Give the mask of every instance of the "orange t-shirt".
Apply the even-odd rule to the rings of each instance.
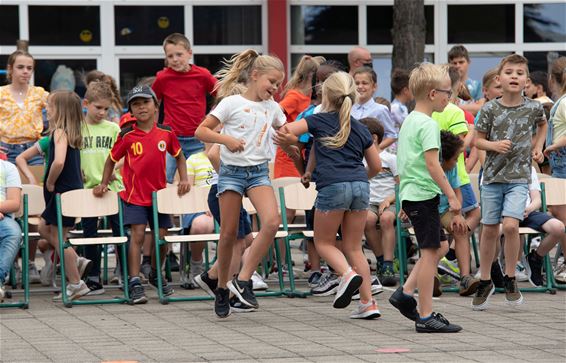
[[[287,118],[287,123],[295,121],[298,115],[310,105],[311,99],[310,95],[305,95],[295,90],[290,90],[280,102],[279,104],[283,110]],[[277,149],[274,168],[274,178],[287,177],[298,177],[300,176],[292,160],[278,147]]]

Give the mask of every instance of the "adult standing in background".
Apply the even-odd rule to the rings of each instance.
[[[354,71],[358,68],[364,66],[368,67],[373,68],[372,58],[369,50],[365,48],[361,47],[355,47],[348,53],[349,73],[353,76]]]
[[[43,130],[43,123],[42,110],[46,107],[48,92],[41,87],[36,87],[29,84],[34,71],[35,63],[34,59],[27,51],[17,50],[9,56],[6,69],[8,85],[0,87],[0,146],[7,156],[8,161],[15,164],[15,158],[38,140]],[[27,161],[31,165],[39,165],[43,163],[42,156],[37,156]]]

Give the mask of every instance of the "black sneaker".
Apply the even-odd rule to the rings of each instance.
[[[214,310],[218,318],[224,318],[228,317],[231,313],[230,301],[229,297],[230,293],[230,290],[226,288],[220,288],[220,287],[215,290],[215,296]]]
[[[259,305],[255,296],[253,292],[253,286],[251,280],[247,281],[242,281],[235,278],[227,283],[227,286],[232,293],[244,304],[250,307],[257,309]]]
[[[86,294],[90,296],[95,295],[100,295],[105,293],[105,291],[103,285],[98,282],[94,281],[90,279],[86,279],[86,284],[90,291]]]
[[[492,263],[491,268],[491,274],[490,272],[492,282],[496,288],[504,288],[505,285],[503,275],[499,261],[500,260],[497,260]]]
[[[433,312],[430,318],[424,320],[419,317],[415,323],[416,331],[420,333],[455,333],[461,331],[462,327],[458,325],[452,324],[445,318],[439,313],[435,313]]]
[[[477,311],[486,310],[489,304],[489,300],[490,296],[494,293],[495,289],[494,283],[489,280],[480,280],[476,293],[472,301],[472,308]]]
[[[245,304],[242,303],[236,296],[232,296],[229,301],[231,310],[236,313],[243,313],[252,312],[257,310],[256,308],[250,307]]]
[[[506,294],[505,300],[507,304],[513,306],[517,306],[523,304],[524,300],[522,295],[518,288],[516,278],[514,277],[511,278],[507,276],[504,276],[505,286],[505,296]]]
[[[392,265],[384,265],[383,269],[381,271],[381,277],[380,279],[383,286],[392,287],[396,285],[397,281]]]
[[[401,314],[408,318],[409,320],[416,321],[418,317],[417,306],[417,302],[414,298],[403,293],[403,287],[401,286],[390,296],[389,301],[393,306],[399,310]]]
[[[544,285],[544,281],[542,273],[543,257],[539,256],[534,250],[527,255],[525,267],[526,268],[530,283],[534,286],[538,287]]]
[[[135,277],[130,280],[129,284],[129,296],[133,303],[136,304],[144,304],[148,301],[146,295],[145,297],[145,292],[144,288],[141,284],[139,277]]]
[[[201,274],[194,277],[194,280],[196,284],[208,294],[212,297],[216,297],[214,292],[218,286],[218,279],[211,279],[206,271]]]
[[[173,294],[174,293],[174,289],[170,286],[165,278],[166,277],[162,277],[162,292],[164,296],[169,296]],[[149,276],[148,281],[150,285],[156,289],[158,288],[157,273],[153,271],[149,274]]]

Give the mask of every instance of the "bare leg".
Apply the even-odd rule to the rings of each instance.
[[[349,211],[344,213],[342,228],[343,236],[342,245],[344,253],[349,263],[352,267],[363,279],[360,289],[360,297],[361,303],[365,304],[372,299],[371,290],[371,276],[369,266],[362,249],[361,242],[368,212],[364,211]]]

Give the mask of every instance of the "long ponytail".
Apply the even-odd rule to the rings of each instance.
[[[252,49],[249,49],[234,55],[228,60],[223,60],[223,66],[215,75],[219,80],[215,87],[216,94],[218,99],[221,99],[230,95],[234,94],[233,88],[238,87],[238,84],[246,84],[250,70],[252,67],[255,61],[259,56],[258,52]]]
[[[352,107],[355,102],[357,97],[355,84],[353,78],[348,74],[344,72],[336,72],[329,76],[329,78],[324,82],[322,90],[323,97],[322,108],[324,112],[330,112],[334,111],[339,113],[340,130],[333,136],[329,136],[321,138],[321,142],[325,147],[337,149],[343,147],[349,137],[351,129],[351,117],[350,115]]]

